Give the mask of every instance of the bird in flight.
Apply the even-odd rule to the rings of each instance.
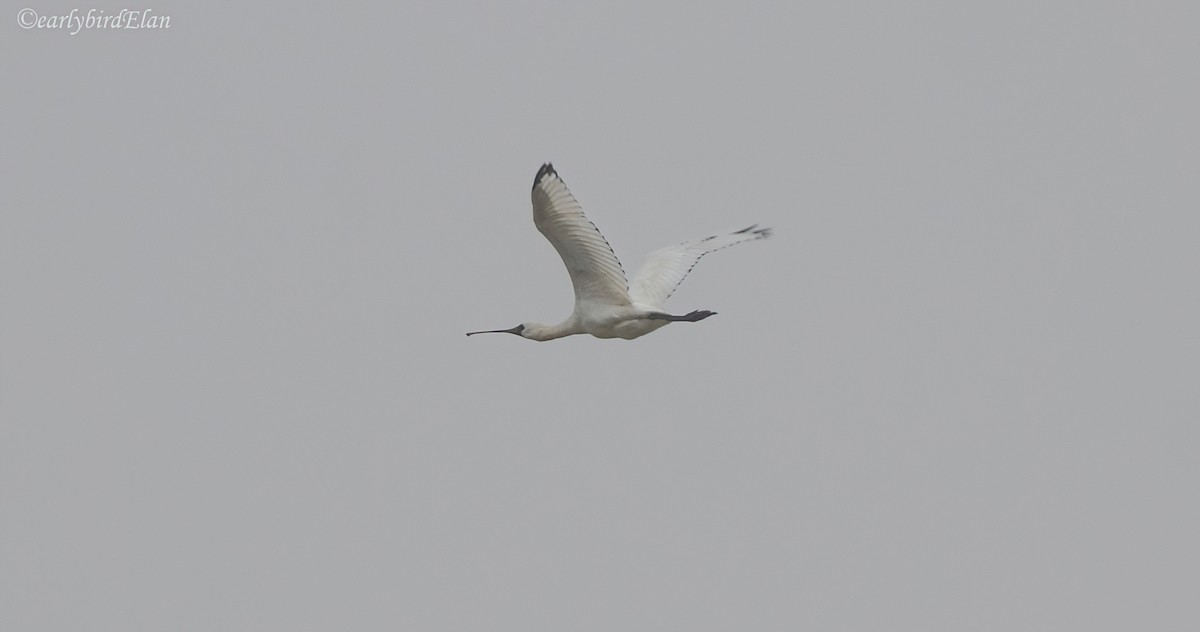
[[[533,216],[535,225],[559,253],[568,271],[575,293],[575,310],[564,322],[554,325],[527,322],[508,329],[468,332],[467,336],[483,333],[511,333],[534,341],[546,341],[577,334],[589,334],[598,338],[620,338],[631,340],[652,332],[672,322],[696,322],[714,315],[712,311],[698,310],[682,315],[667,314],[661,306],[704,255],[740,243],[769,237],[772,230],[754,225],[732,233],[683,242],[651,253],[630,284],[617,257],[605,238],[587,217],[552,165],[546,162],[537,172],[532,189]]]

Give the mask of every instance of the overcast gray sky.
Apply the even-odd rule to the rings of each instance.
[[[1200,630],[1200,430],[1200,253],[1200,12],[1193,3],[1037,2],[971,3],[325,3],[155,2],[145,5],[4,2],[0,20],[0,174],[0,628],[7,630],[514,630]],[[656,247],[758,222],[776,236],[706,257],[667,305],[676,313],[709,308],[720,315],[630,342],[578,336],[548,343],[463,332],[566,317],[573,297],[563,265],[531,223],[529,187],[540,163],[551,160],[630,270]],[[30,4],[40,15],[147,8],[171,21],[163,30],[22,29],[18,12]]]

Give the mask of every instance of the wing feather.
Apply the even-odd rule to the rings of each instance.
[[[616,305],[630,305],[628,285],[622,266],[605,238],[583,212],[580,206],[550,163],[546,163],[538,170],[532,190],[533,216],[536,227],[556,249],[566,266],[574,288],[577,304],[584,300]]]
[[[748,241],[770,237],[771,229],[752,226],[726,235],[717,235],[685,242],[658,250],[650,254],[633,279],[629,293],[633,303],[656,308],[660,308],[702,257],[715,251]]]

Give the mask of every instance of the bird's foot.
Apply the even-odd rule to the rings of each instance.
[[[694,322],[702,320],[716,314],[716,312],[705,310],[694,310],[681,318],[681,320],[692,322]]]
[[[673,322],[695,322],[707,318],[717,313],[707,310],[696,310],[684,315],[674,315],[662,313],[651,313],[645,317],[651,320],[665,320]]]

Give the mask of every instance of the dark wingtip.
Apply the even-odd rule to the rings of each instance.
[[[734,233],[735,234],[740,234],[749,233],[753,234],[758,238],[766,238],[772,236],[772,229],[768,227],[759,229],[757,223]]]
[[[533,187],[534,189],[542,181],[544,177],[551,176],[557,177],[558,174],[551,163],[547,162],[542,165],[535,176]]]

